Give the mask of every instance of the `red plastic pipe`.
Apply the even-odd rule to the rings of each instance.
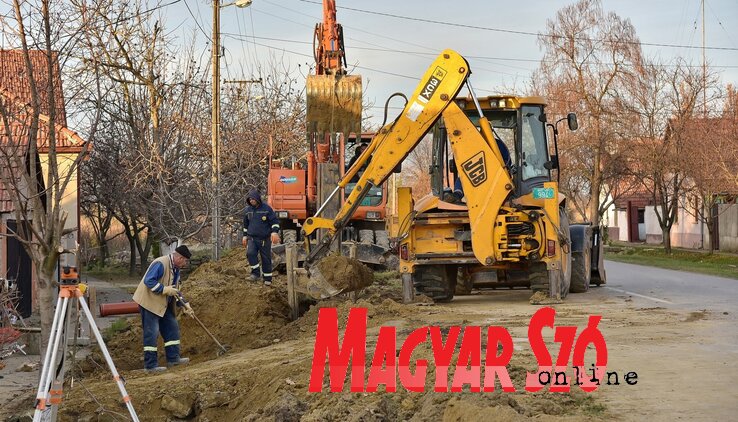
[[[139,313],[139,306],[137,302],[129,301],[131,302],[126,302],[103,304],[99,305],[100,316],[102,317],[116,315],[132,314]]]

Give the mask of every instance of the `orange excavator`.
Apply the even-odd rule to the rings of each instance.
[[[373,134],[361,132],[362,102],[362,80],[360,75],[348,75],[342,25],[336,21],[336,5],[334,0],[323,0],[323,22],[316,24],[313,38],[315,65],[315,74],[306,76],[306,120],[307,150],[287,161],[270,160],[268,180],[268,203],[275,211],[280,220],[283,244],[296,242],[302,226],[306,219],[317,214],[319,210],[329,214],[330,207],[337,211],[356,183],[347,185],[339,203],[327,204],[324,201],[350,166],[351,157],[356,156],[371,139]],[[385,228],[386,186],[375,186],[365,198],[342,234],[342,240],[359,242],[357,259],[368,264],[385,265],[392,256],[389,252],[389,241]],[[283,261],[284,245],[276,245],[272,248],[275,264]]]

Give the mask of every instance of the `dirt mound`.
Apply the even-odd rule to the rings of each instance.
[[[535,305],[544,305],[559,304],[564,302],[559,299],[549,297],[547,293],[542,291],[536,291],[529,299],[530,304]]]
[[[339,255],[330,255],[323,258],[315,265],[320,273],[327,282],[340,291],[354,291],[368,286],[372,284],[374,280],[373,273],[368,267],[357,260]]]
[[[283,277],[276,277],[273,287],[266,287],[259,283],[252,283],[244,281],[250,271],[243,254],[242,248],[228,254],[217,263],[209,262],[199,267],[184,284],[182,291],[198,317],[217,339],[233,351],[266,346],[278,339],[280,330],[289,322],[286,298],[286,284]],[[107,343],[118,369],[125,370],[143,368],[142,333],[140,318],[129,318],[130,326]],[[217,358],[218,347],[196,321],[183,315],[179,315],[182,355],[191,358],[194,363]],[[162,342],[159,338],[160,362],[164,363]],[[98,362],[103,362],[98,352],[94,356]]]
[[[528,393],[523,390],[526,372],[537,367],[531,353],[516,353],[509,367],[512,380],[518,391],[514,393],[502,393],[499,387],[493,393],[470,393],[467,386],[464,393],[437,393],[433,391],[435,380],[432,348],[427,344],[421,345],[413,352],[413,359],[425,359],[429,362],[425,393],[410,393],[399,385],[396,393],[384,393],[381,386],[378,393],[349,393],[347,385],[342,393],[328,393],[326,372],[323,393],[308,393],[307,388],[310,380],[313,334],[305,333],[294,341],[283,341],[258,350],[245,350],[202,363],[179,368],[157,375],[127,374],[127,386],[138,412],[149,420],[170,420],[178,415],[187,415],[185,419],[200,421],[231,420],[258,421],[322,421],[326,420],[369,421],[402,420],[413,421],[436,420],[451,421],[474,420],[511,421],[524,420],[607,420],[609,416],[593,397],[577,390],[567,394],[551,393]],[[398,304],[388,299],[376,305],[362,300],[352,306],[369,308],[369,327],[375,331],[390,318],[401,320],[413,312],[424,321],[432,317],[444,332],[451,325],[459,324],[459,315],[452,312],[443,316],[437,313],[440,309]],[[69,392],[62,420],[74,420],[99,413],[102,405],[87,398],[81,388]],[[123,409],[114,405],[119,399],[117,391],[108,378],[88,382],[88,387],[106,407],[124,413]],[[345,304],[339,308],[339,320],[345,321],[349,306]],[[305,315],[305,321],[312,321],[318,310],[317,305]],[[408,335],[412,325],[397,332],[401,339]],[[368,365],[373,347],[373,338],[368,345]],[[307,328],[303,321],[297,321],[290,326]],[[452,379],[454,370],[452,365],[448,375]]]
[[[434,420],[454,421],[479,419],[505,421],[530,419],[549,420],[607,419],[604,409],[593,401],[592,397],[578,391],[567,394],[545,393],[526,393],[523,389],[526,372],[538,367],[531,353],[516,353],[510,366],[510,374],[519,392],[503,393],[498,389],[493,393],[457,393],[434,393],[435,371],[432,348],[427,342],[414,350],[412,359],[424,359],[429,362],[425,393],[410,393],[399,385],[396,393],[349,393],[347,385],[341,393],[327,393],[328,373],[324,375],[324,393],[308,393],[314,339],[319,310],[324,307],[338,308],[339,327],[343,327],[351,308],[367,308],[367,366],[370,362],[379,327],[384,325],[397,326],[398,341],[402,341],[414,328],[429,324],[441,326],[444,333],[451,326],[468,324],[470,315],[462,315],[455,307],[401,305],[401,285],[398,275],[378,274],[376,283],[360,291],[356,303],[344,295],[314,303],[301,318],[290,323],[287,318],[285,277],[277,277],[272,288],[244,282],[249,270],[240,247],[216,263],[206,263],[191,275],[183,291],[197,314],[220,341],[233,347],[229,353],[216,359],[217,347],[194,321],[181,316],[183,354],[193,359],[191,364],[153,375],[125,369],[141,368],[141,334],[138,322],[109,342],[115,361],[122,370],[136,410],[148,420],[169,420],[176,418],[200,421],[233,420],[256,421],[320,421],[329,420],[362,421],[405,420],[411,421]],[[62,413],[62,420],[93,418],[111,410],[124,414],[117,389],[103,373],[85,379],[86,389],[70,388]],[[337,275],[354,270],[340,265],[340,259],[328,272]],[[453,377],[453,363],[448,376]],[[95,391],[92,399],[88,391]]]

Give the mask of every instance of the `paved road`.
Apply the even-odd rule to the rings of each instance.
[[[634,367],[644,379],[640,389],[615,389],[606,400],[612,409],[621,408],[628,409],[638,416],[625,420],[640,420],[646,417],[651,421],[696,420],[735,420],[738,409],[738,386],[734,378],[738,373],[738,280],[692,273],[608,261],[606,265],[608,278],[607,284],[595,290],[595,295],[627,297],[635,309],[664,308],[675,313],[678,323],[633,329],[634,344],[613,344],[612,364]]]
[[[727,312],[731,314],[738,314],[738,280],[694,273],[608,261],[605,265],[608,279],[606,288],[616,293],[629,294],[638,299],[646,300],[664,307],[697,311],[706,309],[712,312]]]

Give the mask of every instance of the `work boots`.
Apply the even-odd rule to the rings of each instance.
[[[259,277],[257,275],[251,274],[247,277],[247,281],[250,282],[255,282],[257,281]]]
[[[167,363],[168,367],[176,366],[179,365],[183,365],[189,363],[190,359],[186,357],[180,357],[178,361],[170,362]]]
[[[166,371],[167,368],[165,367],[158,366],[153,368],[148,368],[144,369],[146,373],[157,373]]]

